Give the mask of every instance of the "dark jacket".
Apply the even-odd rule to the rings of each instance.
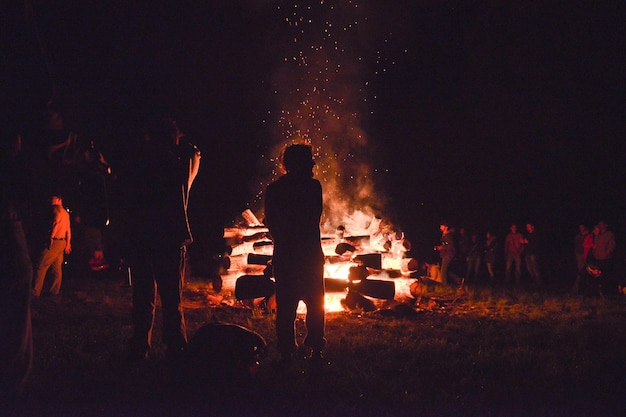
[[[323,264],[324,259],[321,247],[320,222],[323,206],[321,183],[306,174],[288,173],[267,187],[265,201],[265,223],[268,227],[274,243],[273,265],[276,271],[282,268],[302,268],[308,265],[316,265]]]

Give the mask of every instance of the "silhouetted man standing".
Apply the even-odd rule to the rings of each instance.
[[[532,223],[527,223],[526,226],[527,233],[523,238],[522,242],[525,246],[524,251],[524,259],[529,274],[535,285],[540,286],[542,285],[542,280],[539,265],[538,257],[540,253],[540,243],[538,240],[535,230],[535,225]]]
[[[312,349],[312,359],[316,360],[321,359],[325,341],[324,283],[323,276],[324,255],[321,247],[320,222],[323,206],[322,190],[320,182],[312,178],[314,162],[310,145],[296,144],[288,147],[283,151],[282,162],[286,174],[267,187],[265,201],[265,223],[268,227],[274,243],[273,265],[276,285],[277,317],[276,321],[278,345],[282,361],[289,361],[296,349],[294,322],[299,301],[303,300],[307,307],[306,323],[307,333],[304,344]]]
[[[129,204],[128,233],[131,259],[133,295],[133,335],[129,349],[129,359],[143,359],[151,346],[157,290],[161,300],[163,321],[163,342],[167,347],[166,354],[169,359],[175,359],[182,351],[187,343],[186,327],[182,305],[182,294],[186,246],[192,242],[187,213],[187,207],[189,191],[199,169],[200,153],[196,147],[181,140],[183,135],[173,120],[163,119],[153,127],[141,145],[130,174],[127,199]]]
[[[513,224],[510,227],[510,233],[506,235],[504,248],[505,256],[505,282],[508,284],[511,280],[512,266],[515,262],[515,284],[519,286],[521,278],[521,256],[524,250],[522,234],[518,232],[517,225]]]
[[[449,268],[450,265],[454,260],[456,256],[456,247],[452,231],[446,222],[441,222],[440,229],[442,233],[441,244],[435,247],[435,250],[439,251],[441,262],[441,275],[443,284],[449,284],[449,276],[456,280],[458,280],[455,274],[452,274]]]

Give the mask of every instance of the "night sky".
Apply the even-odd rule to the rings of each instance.
[[[270,179],[276,148],[298,132],[315,145],[323,169],[342,171],[342,177],[328,180],[353,196],[365,188],[368,195],[355,203],[369,204],[405,232],[417,247],[431,247],[438,236],[438,223],[442,218],[482,234],[490,228],[503,237],[510,223],[535,222],[552,245],[569,249],[578,224],[605,218],[620,234],[626,229],[624,193],[626,170],[625,122],[626,16],[624,2],[584,2],[296,1],[181,1],[171,2],[62,2],[26,1],[2,8],[4,78],[8,105],[26,125],[52,94],[64,106],[68,123],[81,134],[93,138],[114,166],[124,167],[127,145],[137,138],[148,119],[169,113],[203,153],[203,166],[192,197],[191,220],[196,236],[219,234],[221,227],[247,208],[260,209],[263,188]],[[312,120],[302,103],[316,107]],[[24,5],[31,5],[32,13],[24,14]]]

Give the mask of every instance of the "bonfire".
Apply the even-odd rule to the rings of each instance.
[[[410,287],[419,280],[416,261],[406,256],[411,244],[402,233],[392,230],[380,217],[367,215],[356,211],[331,231],[327,225],[322,225],[321,242],[325,257],[324,276],[326,290],[325,308],[328,313],[358,308],[370,310],[392,302],[403,302],[412,298]],[[229,252],[222,275],[223,289],[227,294],[234,289],[236,301],[252,301],[250,305],[257,305],[261,299],[272,305],[273,279],[271,268],[273,245],[269,231],[251,210],[247,209],[242,214],[239,224],[224,229],[224,236]],[[298,314],[306,314],[306,306],[301,302],[298,308]]]

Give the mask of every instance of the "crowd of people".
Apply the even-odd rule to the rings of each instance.
[[[42,296],[58,299],[62,294],[64,265],[74,246],[86,245],[87,229],[94,229],[94,211],[100,203],[87,189],[76,189],[94,176],[110,174],[110,169],[101,154],[95,152],[93,144],[83,148],[80,136],[66,127],[62,115],[56,106],[49,104],[44,113],[44,129],[30,135],[11,129],[2,132],[2,162],[0,218],[4,237],[2,255],[4,269],[0,283],[0,335],[0,399],[10,398],[20,393],[32,365],[32,332],[30,308]],[[158,117],[146,130],[146,134],[135,143],[136,156],[129,161],[124,182],[121,186],[124,204],[120,207],[124,219],[123,236],[117,244],[133,269],[133,334],[128,346],[127,360],[145,359],[151,347],[157,293],[160,297],[163,313],[163,341],[169,359],[178,357],[188,342],[182,303],[182,293],[187,247],[192,241],[187,212],[190,190],[199,169],[201,151],[184,139],[174,120]],[[76,259],[84,264],[84,270],[101,271],[107,268],[100,237],[94,241],[92,258]],[[70,201],[76,212],[64,206],[64,201]],[[75,245],[74,236],[84,239]],[[71,233],[74,224],[80,233]],[[96,183],[107,179],[99,176]]]
[[[623,284],[615,255],[616,245],[616,240],[614,232],[610,230],[606,221],[600,220],[593,228],[591,232],[586,225],[579,225],[579,232],[574,239],[574,250],[576,257],[578,272],[573,288],[573,292],[596,296],[613,295],[617,292],[622,293]]]
[[[436,280],[448,285],[471,284],[486,284],[496,286],[535,288],[545,288],[544,265],[548,257],[540,232],[536,232],[536,224],[527,221],[523,233],[516,224],[510,224],[508,232],[501,243],[492,231],[487,231],[482,239],[477,233],[468,234],[463,227],[457,229],[445,221],[440,222],[441,242],[433,248],[439,254],[439,261],[436,265],[436,272],[428,274]],[[576,260],[577,276],[572,278],[572,292],[589,295],[611,295],[622,291],[622,283],[619,274],[619,259],[615,257],[616,239],[605,220],[600,220],[591,230],[587,225],[581,224],[573,241],[572,258]]]
[[[64,193],[72,191],[73,176],[96,170],[104,158],[94,158],[93,150],[72,147],[81,140],[77,134],[65,128],[62,116],[54,106],[47,107],[47,127],[44,140],[36,139],[25,150],[20,132],[2,132],[2,154],[1,225],[4,235],[2,257],[5,268],[1,281],[0,320],[0,394],[4,399],[19,395],[30,372],[33,357],[31,307],[41,297],[56,299],[62,296],[64,262],[74,247],[83,252],[88,233],[82,210],[74,213],[64,205]],[[127,167],[122,167],[123,183],[120,187],[122,236],[115,244],[132,272],[132,312],[133,329],[124,357],[130,362],[140,361],[149,356],[159,296],[163,321],[161,342],[165,347],[165,358],[172,363],[180,363],[189,343],[182,301],[188,246],[193,241],[188,216],[189,193],[200,168],[200,150],[189,143],[172,118],[156,118],[133,147],[134,155],[128,155]],[[312,177],[314,165],[311,146],[300,144],[287,147],[281,160],[286,175],[268,187],[266,207],[269,228],[275,240],[276,254],[273,266],[276,280],[278,347],[285,367],[297,349],[294,331],[296,308],[300,299],[308,305],[306,346],[310,349],[311,358],[319,363],[325,343],[323,260],[319,226],[323,206],[321,184]],[[85,271],[98,272],[108,268],[100,238],[92,239],[92,258],[79,260],[85,264]],[[75,207],[96,205],[95,200],[81,201],[73,194],[71,200]],[[302,276],[302,264],[312,265],[310,274]],[[302,235],[309,236],[309,246],[302,248]]]
[[[54,107],[48,107],[48,133],[42,146],[32,148],[31,164],[23,163],[22,137],[17,131],[2,134],[10,139],[3,143],[1,220],[4,237],[2,254],[4,266],[9,265],[3,276],[0,329],[3,337],[1,392],[19,392],[32,362],[31,299],[40,297],[45,288],[50,296],[58,296],[61,292],[64,257],[72,252],[73,241],[72,224],[83,227],[78,215],[72,221],[59,189],[70,191],[67,173],[85,169],[111,173],[104,158],[91,147],[75,147],[79,140],[75,133],[65,128],[61,115]],[[190,190],[199,169],[200,151],[186,140],[173,119],[160,118],[136,145],[122,193],[125,206],[125,234],[120,244],[133,270],[133,334],[128,347],[128,360],[143,360],[151,349],[157,294],[161,299],[164,343],[168,359],[180,357],[188,343],[182,300],[187,245],[193,242],[187,212]],[[313,154],[310,145],[299,144],[286,147],[281,159],[286,173],[267,188],[265,206],[267,224],[275,246],[273,271],[276,282],[278,348],[286,365],[297,351],[294,329],[297,304],[301,300],[307,304],[307,336],[304,342],[312,359],[321,362],[325,341],[323,262],[319,225],[323,207],[321,183],[313,178]],[[439,281],[446,285],[475,284],[483,281],[495,285],[544,287],[542,243],[534,223],[526,223],[522,233],[514,223],[501,243],[493,231],[487,231],[483,236],[441,221],[441,242],[434,248],[439,256]],[[617,293],[619,283],[614,264],[615,236],[603,219],[591,230],[582,224],[574,241],[578,272],[572,291],[588,295],[609,295]],[[93,246],[93,258],[85,262],[93,272],[107,269],[102,244]],[[40,208],[44,214],[40,225],[34,220]],[[44,281],[49,269],[53,278],[50,286]],[[42,200],[42,192],[49,203],[44,205],[34,204]],[[43,240],[29,239],[39,232]]]

